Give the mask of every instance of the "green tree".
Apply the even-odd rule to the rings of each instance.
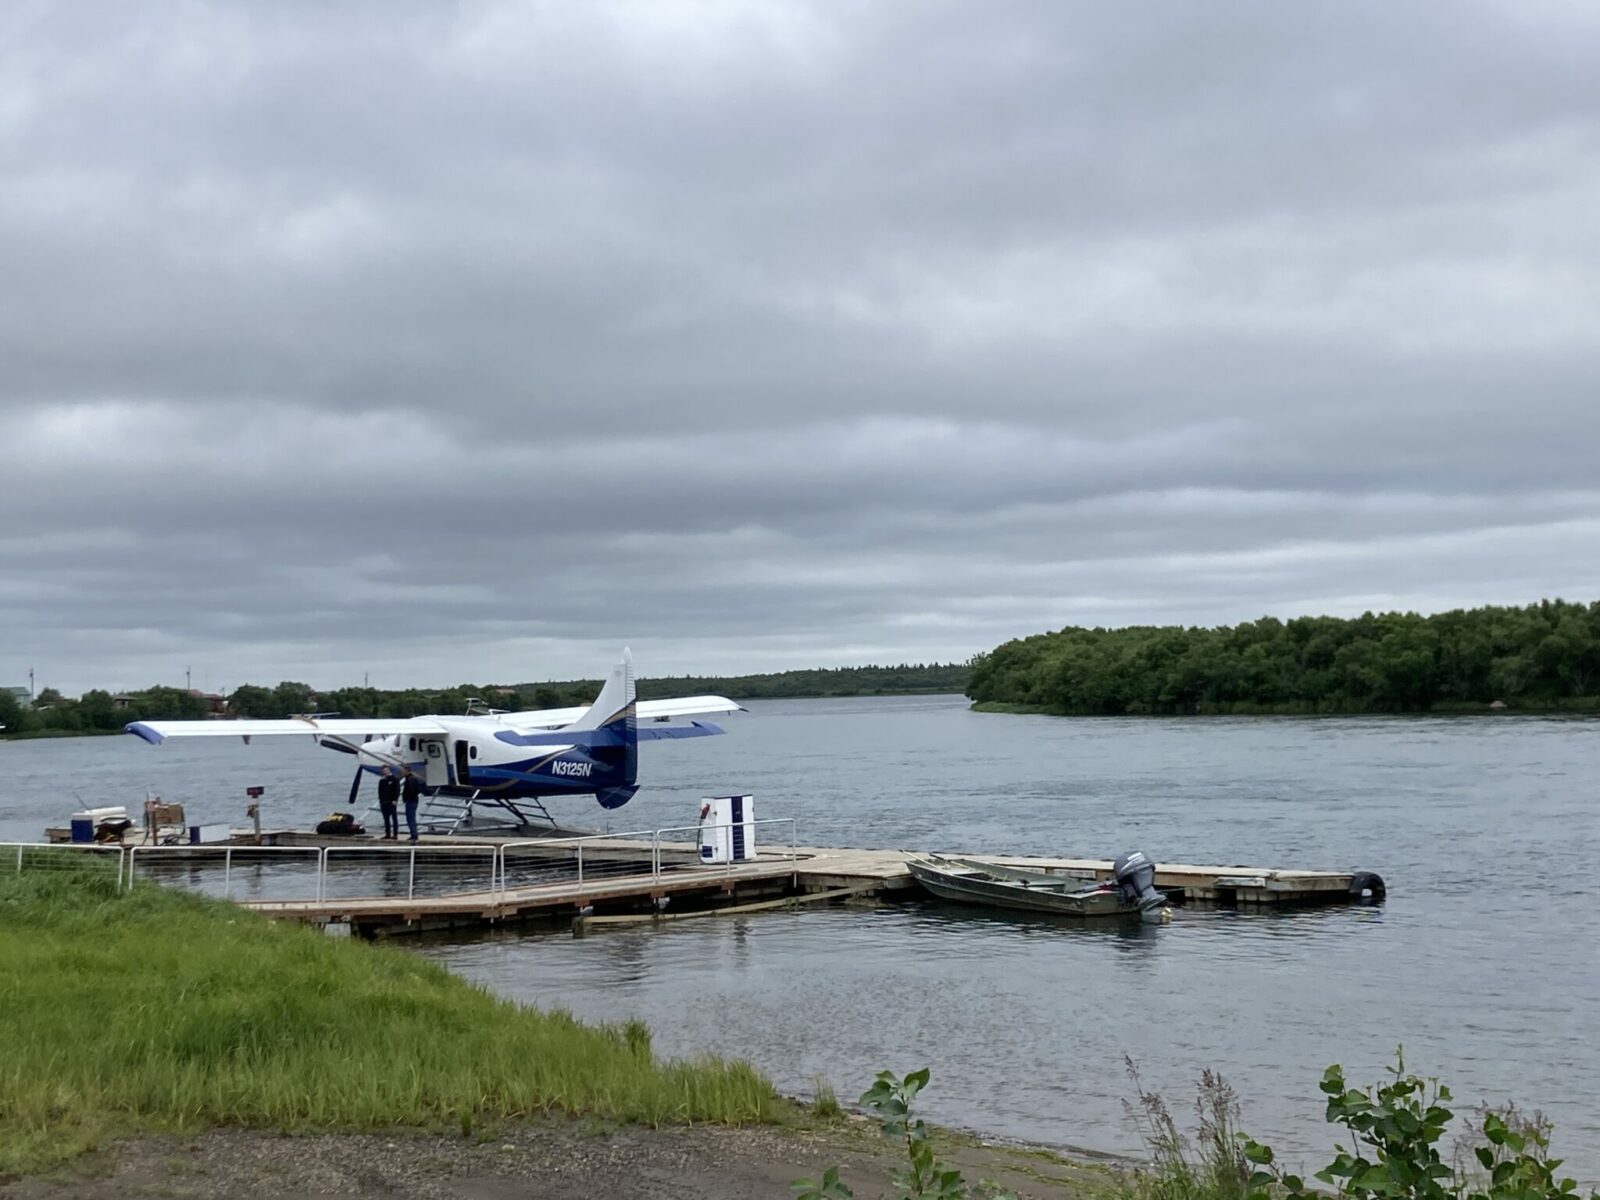
[[[321,711],[338,712],[343,718],[378,716],[381,695],[376,690],[364,687],[348,687],[323,694],[320,698]]]
[[[101,689],[93,689],[84,693],[78,702],[79,711],[86,728],[106,730],[115,729],[124,723],[122,714],[116,710],[111,694]]]
[[[1486,704],[1491,700],[1577,707],[1600,690],[1600,604],[1547,600],[1520,608],[1489,607],[1423,616],[1413,613],[1363,614],[1357,618],[1301,617],[1285,623],[1270,617],[1228,628],[1131,627],[1114,629],[1072,627],[1007,642],[970,660],[966,692],[974,701],[1028,705],[1060,713],[1283,711],[1425,711],[1439,704]]]
[[[1542,675],[1553,680],[1560,686],[1561,694],[1583,696],[1600,665],[1600,655],[1596,652],[1600,645],[1582,613],[1566,613],[1560,617],[1554,629],[1541,642],[1535,656]]]
[[[62,699],[41,710],[42,725],[47,729],[71,732],[83,730],[84,724],[78,701]]]
[[[292,681],[284,681],[276,685],[272,692],[272,705],[274,716],[281,717],[311,713],[317,709],[317,697],[308,684]]]
[[[277,708],[272,689],[252,684],[242,684],[231,693],[228,700],[228,710],[231,716],[246,718],[270,718],[282,715]]]
[[[38,717],[31,709],[22,705],[9,690],[0,690],[0,725],[4,726],[7,733],[25,732],[37,727]]]
[[[207,715],[207,707],[204,700],[186,690],[163,686],[154,686],[136,695],[130,705],[131,713],[128,720],[169,720],[202,719]]]

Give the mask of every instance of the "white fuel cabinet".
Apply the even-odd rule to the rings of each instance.
[[[749,795],[703,798],[700,809],[699,830],[699,859],[704,864],[725,864],[754,860],[756,856],[755,825],[753,814],[753,797]]]

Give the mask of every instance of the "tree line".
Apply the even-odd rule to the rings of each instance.
[[[1509,708],[1600,710],[1600,602],[1583,604],[1554,599],[1519,607],[1491,606],[1422,616],[1415,613],[1366,613],[1357,618],[1300,617],[1285,621],[1270,617],[1229,627],[1136,626],[1116,629],[1071,627],[1008,642],[971,660],[967,695],[979,706],[1015,706],[1058,714],[1321,713],[1476,711],[1500,702]]]
[[[968,683],[967,664],[919,664],[798,670],[731,677],[700,677],[686,676],[641,680],[638,685],[640,699],[653,699],[679,695],[713,693],[736,699],[837,697],[909,694],[963,694]]]
[[[226,696],[226,717],[273,719],[316,712],[358,718],[402,718],[427,714],[464,713],[473,702],[484,709],[521,710],[585,706],[594,700],[602,685],[597,679],[510,685],[464,684],[449,688],[386,690],[367,687],[348,687],[319,692],[300,681],[283,681],[271,686],[244,683]],[[641,700],[710,692],[736,699],[941,693],[961,693],[967,685],[965,664],[903,664],[890,666],[804,670],[734,677],[682,677],[639,680],[637,687]],[[41,690],[31,703],[20,702],[8,692],[0,691],[0,736],[112,732],[138,720],[203,719],[212,713],[205,695],[173,687],[155,686],[136,692],[115,694],[95,688],[74,700],[49,687]]]
[[[0,690],[0,722],[5,728],[1,736],[111,732],[119,730],[128,722],[149,719],[204,718],[209,707],[204,698],[187,690],[164,686],[154,686],[122,699],[103,689],[93,689],[76,698],[65,697],[55,688],[45,687],[28,703],[21,702],[8,691]]]

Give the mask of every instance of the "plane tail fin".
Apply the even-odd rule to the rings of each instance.
[[[587,711],[567,728],[577,730],[614,728],[624,718],[632,728],[636,715],[636,692],[631,651],[625,648],[621,660],[612,670],[600,693]]]
[[[603,793],[600,802],[608,807],[619,806],[636,791],[637,758],[636,692],[631,651],[625,648],[621,660],[612,670],[598,697],[585,713],[567,728],[574,730],[605,730],[618,736],[619,744],[593,750],[591,754],[612,770],[613,786],[605,790],[612,793],[612,803],[607,804],[607,797]]]

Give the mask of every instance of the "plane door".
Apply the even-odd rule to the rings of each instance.
[[[465,785],[470,784],[469,743],[464,739],[459,739],[454,742],[456,777],[458,784]]]
[[[448,786],[450,782],[448,763],[443,739],[427,738],[419,740],[419,749],[424,753],[424,784],[431,788]]]

